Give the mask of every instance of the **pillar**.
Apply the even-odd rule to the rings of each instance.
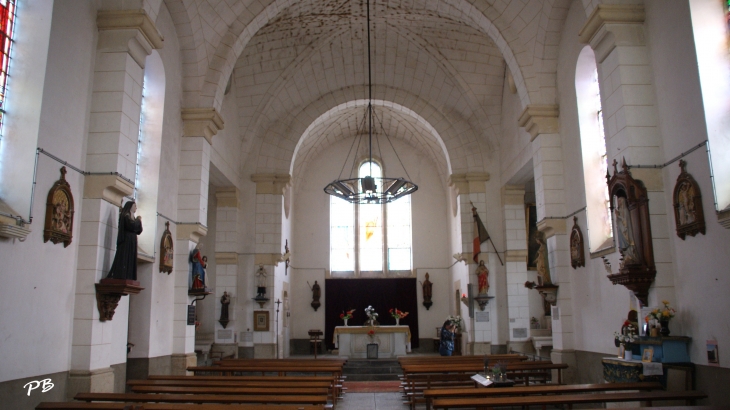
[[[239,326],[235,316],[237,311],[236,306],[240,303],[248,300],[244,297],[239,300],[237,293],[238,279],[238,249],[239,199],[240,193],[236,187],[225,187],[216,189],[217,208],[216,217],[215,250],[215,295],[214,326],[215,332],[214,339],[216,351],[223,351],[225,356],[238,355],[237,338],[237,331],[244,330]],[[226,291],[230,299],[228,307],[228,322],[224,327],[219,321],[222,309],[221,298]]]
[[[548,249],[549,267],[553,284],[558,286],[556,307],[553,311],[552,324],[553,349],[551,353],[552,360],[557,363],[567,363],[573,369],[575,365],[575,359],[570,271],[570,258],[568,246],[569,241],[566,229],[565,215],[567,214],[565,205],[564,168],[561,138],[559,132],[559,110],[557,105],[528,105],[520,116],[519,125],[525,128],[532,137],[532,145],[538,229],[545,234]],[[572,379],[572,373],[569,369],[563,376],[567,383]]]
[[[290,186],[291,175],[286,174],[252,174],[251,179],[256,185],[255,224],[255,247],[254,266],[246,266],[245,268],[249,281],[248,289],[256,289],[255,280],[255,273],[259,265],[263,265],[267,272],[266,295],[270,300],[262,307],[257,304],[252,305],[254,310],[269,310],[269,332],[254,332],[254,358],[273,358],[277,356],[276,338],[281,332],[282,322],[281,317],[277,328],[275,320],[277,307],[274,302],[278,299],[283,299],[282,295],[284,278],[284,266],[280,259],[284,251],[285,242],[282,233],[285,220],[284,209],[284,193]],[[279,358],[283,352],[280,336],[279,343]],[[257,295],[251,294],[251,298]]]
[[[196,357],[194,352],[195,338],[195,330],[193,325],[187,326],[187,308],[194,301],[194,297],[188,295],[190,274],[189,255],[203,236],[207,235],[207,218],[210,154],[212,138],[224,125],[223,119],[215,109],[199,108],[186,108],[182,110],[183,128],[183,137],[181,143],[181,150],[177,206],[177,219],[181,222],[177,223],[174,263],[174,305],[172,374],[186,374],[186,367],[196,365]]]
[[[472,285],[474,297],[478,289],[478,279],[475,273],[477,265],[473,259],[473,241],[476,235],[472,207],[476,208],[480,218],[488,230],[486,182],[491,178],[488,173],[471,172],[473,173],[451,174],[449,183],[456,189],[459,196],[459,211],[461,227],[461,252],[467,261],[468,283]],[[485,307],[484,320],[487,313],[490,321],[478,321],[473,318],[469,319],[466,314],[461,316],[468,324],[462,343],[466,342],[466,349],[461,351],[473,354],[492,354],[492,345],[498,345],[496,299],[492,299]],[[499,283],[496,273],[496,268],[499,264],[496,255],[488,250],[492,250],[490,243],[483,243],[479,260],[484,260],[486,265],[490,272],[488,279],[490,286],[488,296],[494,296]],[[477,304],[473,301],[475,312],[481,312]],[[462,294],[468,293],[466,287],[460,290]]]
[[[125,196],[133,194],[143,77],[146,57],[152,49],[162,47],[162,39],[153,22],[143,10],[101,10],[96,17],[99,34],[93,82],[92,98],[86,154],[86,169],[93,174],[85,176],[84,194],[81,207],[81,223],[74,314],[71,368],[67,393],[70,398],[79,392],[114,392],[115,376],[112,365],[126,362],[128,297],[123,297],[118,306],[113,321],[100,322],[94,285],[108,273],[116,250],[117,225],[119,209]],[[156,221],[144,221],[151,225]]]

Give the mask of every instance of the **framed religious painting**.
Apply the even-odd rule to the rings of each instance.
[[[160,272],[165,272],[169,274],[173,271],[174,242],[171,233],[169,229],[169,220],[165,224],[165,229],[162,235],[160,245],[161,258],[160,259]]]
[[[269,311],[254,311],[254,331],[269,331]]]
[[[683,160],[679,160],[679,164],[681,172],[677,179],[674,190],[673,197],[673,203],[677,235],[684,240],[687,235],[694,236],[698,233],[705,234],[705,223],[699,186],[692,176],[686,170],[687,163]]]
[[[65,175],[67,172],[65,167],[60,167],[61,178],[54,183],[47,196],[46,212],[44,230],[44,242],[50,241],[55,244],[63,243],[65,248],[72,242],[73,220],[75,210],[74,205],[74,201],[70,186],[65,179]]]

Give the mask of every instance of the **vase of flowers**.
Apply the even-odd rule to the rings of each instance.
[[[340,315],[340,317],[344,322],[344,326],[348,326],[348,321],[353,315],[353,311],[354,313],[355,309],[352,309],[346,312],[343,311]]]
[[[615,341],[615,345],[619,348],[618,358],[629,360],[631,359],[631,350],[627,349],[626,345],[631,344],[638,340],[638,335],[630,332],[626,334],[614,332]]]
[[[375,326],[380,324],[377,321],[378,313],[375,312],[373,307],[371,306],[367,306],[369,307],[365,308],[365,312],[367,317],[366,325],[371,326]]]
[[[389,312],[396,322],[396,326],[399,325],[399,320],[402,318],[406,317],[409,313],[410,312],[403,312],[399,310],[396,308],[392,309],[390,309]]]
[[[463,319],[459,316],[449,316],[448,315],[447,320],[451,321],[455,326],[456,333],[461,333],[463,329]]]
[[[654,309],[648,316],[656,320],[660,323],[661,328],[659,332],[663,337],[669,336],[670,332],[668,328],[669,321],[676,315],[676,310],[670,306],[668,301],[664,300],[663,299],[662,304],[665,305],[661,308]]]

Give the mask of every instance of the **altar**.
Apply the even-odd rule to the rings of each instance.
[[[409,326],[379,326],[375,327],[365,326],[338,326],[334,328],[333,341],[335,348],[339,350],[339,355],[354,358],[367,358],[367,345],[373,343],[378,344],[378,356],[390,358],[405,354],[410,351],[411,334]],[[375,332],[372,336],[367,333],[372,330]]]

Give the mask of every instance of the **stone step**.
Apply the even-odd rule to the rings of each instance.
[[[350,359],[347,364],[343,367],[343,375],[346,375],[348,381],[379,381],[398,380],[398,375],[402,373],[402,369],[396,360],[386,360]]]

